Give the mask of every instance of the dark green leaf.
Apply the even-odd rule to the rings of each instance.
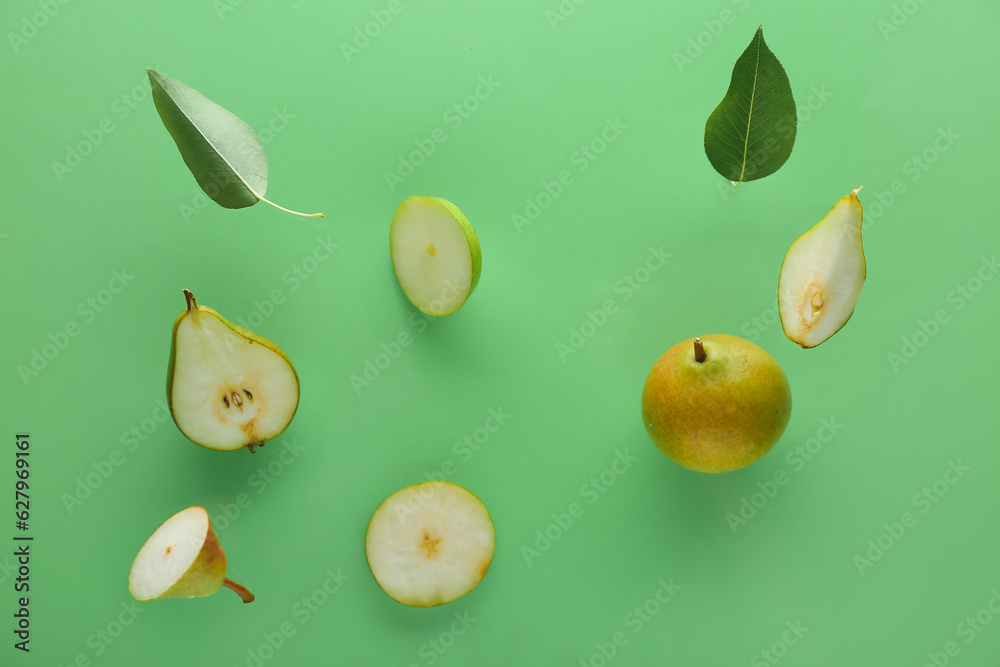
[[[780,168],[790,156],[795,140],[797,124],[796,108],[788,78],[782,66],[764,41],[762,27],[759,27],[750,44],[736,62],[728,91],[722,101],[710,115],[706,124],[704,141],[706,154],[712,165],[718,172],[736,185],[772,174]]]
[[[148,69],[154,103],[163,123],[175,142],[186,164],[205,193],[220,205],[227,208],[244,208],[263,201],[287,212],[303,215],[276,205],[264,198],[267,186],[267,162],[260,140],[250,126],[229,111],[216,104],[185,84]],[[306,217],[322,217],[324,214],[311,214]]]

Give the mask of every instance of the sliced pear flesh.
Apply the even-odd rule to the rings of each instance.
[[[863,209],[857,196],[860,186],[848,195],[840,199],[823,219],[794,242],[786,253],[780,272],[778,287],[778,309],[784,332],[789,339],[804,348],[812,348],[827,340],[843,327],[853,314],[866,277],[866,267],[862,242]]]
[[[445,316],[458,310],[471,294],[479,280],[482,262],[481,250],[475,230],[457,206],[444,199],[436,197],[414,196],[405,200],[394,214],[390,230],[390,252],[396,277],[407,298],[421,311],[432,316]]]
[[[194,505],[166,519],[147,540],[135,558],[129,576],[129,591],[139,602],[171,598],[208,597],[224,586],[236,591],[245,602],[251,602],[255,597],[244,588],[226,578],[226,558],[217,538],[206,509]]]
[[[376,510],[368,526],[365,544],[368,563],[379,586],[393,599],[412,607],[431,607],[447,603],[466,594],[479,584],[491,563],[495,546],[495,535],[493,523],[487,510],[477,497],[462,487],[448,482],[430,481],[405,488],[391,495]]]
[[[168,379],[168,401],[175,422],[184,435],[197,444],[210,449],[228,451],[248,447],[250,451],[282,433],[294,416],[299,401],[299,383],[294,368],[285,354],[271,341],[229,322],[213,309],[198,305],[190,291],[184,290],[188,306],[175,321]]]

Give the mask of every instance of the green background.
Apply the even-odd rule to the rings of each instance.
[[[1000,6],[993,2],[586,2],[554,24],[558,1],[480,3],[410,0],[356,54],[343,51],[388,3],[326,3],[313,0],[53,3],[47,19],[41,3],[13,0],[2,5],[3,203],[0,255],[5,287],[3,489],[13,487],[13,434],[32,433],[32,653],[12,649],[13,559],[0,557],[3,663],[39,665],[283,665],[602,665],[601,647],[622,631],[611,665],[769,664],[764,648],[788,665],[921,664],[955,641],[954,666],[993,665],[1000,648],[1000,622],[986,606],[999,584],[995,336],[1000,288],[989,263],[1000,250],[995,211]],[[758,342],[782,363],[794,391],[793,417],[779,445],[755,466],[721,476],[688,472],[651,446],[638,415],[641,387],[652,363],[675,342],[704,333],[733,333]],[[285,434],[255,454],[210,452],[187,441],[161,411],[172,321],[183,306],[182,290],[283,346],[302,378],[300,411]],[[498,550],[483,584],[453,604],[430,610],[409,609],[383,595],[368,571],[362,544],[367,521],[381,499],[452,461],[451,479],[478,494],[495,518]],[[265,132],[272,200],[296,210],[326,212],[326,219],[300,220],[264,205],[232,212],[204,202],[153,108],[144,67],[181,80]],[[853,318],[833,339],[807,352],[786,340],[774,315],[776,278],[785,249],[853,188],[862,184],[868,278]],[[797,143],[789,161],[775,175],[734,189],[709,166],[702,147],[704,122],[728,87],[731,67],[762,21],[768,43],[786,68],[800,111]],[[427,323],[401,295],[388,260],[388,224],[397,205],[412,193],[455,201],[476,227],[484,252],[483,278],[469,302],[454,316]],[[161,520],[194,503],[209,509],[229,559],[229,576],[256,592],[257,602],[244,606],[227,590],[209,598],[132,605],[125,583],[134,554]],[[440,127],[447,138],[393,189],[385,176]],[[573,180],[529,225],[514,220],[564,169]],[[615,310],[572,355],[556,350],[609,300]],[[481,76],[498,84],[457,127],[447,110],[475,93]],[[493,408],[510,416],[471,456],[454,444],[476,436]],[[610,119],[621,131],[595,160],[579,160]],[[65,344],[35,376],[24,371],[52,339]],[[3,490],[3,543],[14,533],[12,490]],[[414,340],[393,359],[379,356],[403,331]],[[275,652],[259,648],[284,624],[293,631]],[[857,563],[880,540],[891,547],[869,568]],[[762,505],[745,525],[732,523],[744,500]],[[639,268],[661,247],[671,257],[649,275]],[[583,512],[564,530],[553,519],[576,502]],[[667,604],[649,602],[670,579],[681,587]],[[133,277],[119,294],[105,292],[116,270]],[[461,636],[449,635],[456,613],[476,619]],[[886,532],[906,511],[914,517],[899,539]],[[969,469],[952,485],[942,481],[951,461]],[[358,384],[368,362],[385,366],[368,386]],[[337,571],[348,578],[333,595],[319,592]],[[781,644],[796,623],[809,630],[793,645]],[[305,617],[302,597],[325,601]],[[636,627],[635,606],[656,612]],[[610,473],[618,454],[635,462]]]

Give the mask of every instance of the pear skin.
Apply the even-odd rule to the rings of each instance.
[[[163,594],[156,599],[206,597],[216,593],[223,585],[226,579],[226,557],[210,522],[204,543],[199,554],[194,562],[180,579]]]
[[[717,334],[683,341],[668,350],[653,366],[645,382],[642,397],[642,417],[649,437],[666,456],[683,467],[699,472],[712,473],[726,472],[745,467],[760,459],[778,442],[789,420],[791,412],[791,394],[788,380],[777,361],[761,347],[739,337]]]

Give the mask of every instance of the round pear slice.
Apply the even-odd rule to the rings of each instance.
[[[404,488],[388,497],[376,510],[368,526],[365,544],[368,563],[379,586],[392,598],[406,605],[416,607],[432,607],[450,602],[466,594],[479,584],[491,563],[495,546],[495,532],[489,513],[477,497],[462,487],[448,482],[430,481]]]
[[[129,576],[129,591],[137,601],[148,601],[172,598],[208,597],[224,586],[235,591],[246,603],[253,602],[254,596],[242,586],[226,578],[226,558],[213,529],[207,512],[203,507],[193,506],[179,512],[162,523],[147,540],[135,558]]]
[[[394,214],[390,230],[390,252],[396,277],[406,296],[418,309],[427,314],[438,317],[448,315],[458,310],[470,296],[480,277],[482,262],[481,248],[475,230],[457,206],[444,199],[436,197],[414,196],[405,200]]]
[[[174,324],[167,383],[168,402],[174,421],[183,434],[197,444],[209,449],[227,451],[248,447],[250,451],[282,433],[292,420],[299,401],[299,382],[294,368],[286,355],[273,342],[228,321],[213,309],[197,304],[191,292],[184,290],[188,308],[179,315]]]
[[[785,255],[780,272],[778,287],[778,309],[784,332],[790,340],[804,348],[812,348],[827,340],[843,327],[853,314],[866,276],[866,267],[862,243],[862,206],[857,196],[860,186],[848,195],[840,199],[823,219],[794,242]]]

